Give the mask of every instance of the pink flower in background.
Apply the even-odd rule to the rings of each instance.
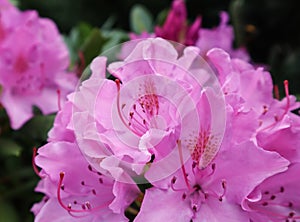
[[[170,11],[163,26],[161,27],[155,27],[155,33],[157,37],[160,37],[189,46],[190,45],[194,45],[198,38],[198,31],[201,24],[201,22],[200,18],[197,18],[191,26],[187,26],[187,12],[184,0],[174,0]]]
[[[220,17],[221,21],[219,26],[211,29],[201,27],[198,34],[199,36],[195,44],[195,46],[199,47],[201,51],[203,56],[211,49],[214,48],[220,48],[222,49],[231,55],[231,57],[235,58],[239,58],[244,60],[247,61],[249,60],[249,56],[245,48],[234,49],[233,46],[234,36],[234,32],[233,27],[227,24],[229,20],[229,15],[225,12],[221,12]]]
[[[208,51],[213,48],[220,48],[224,50],[232,56],[230,57],[242,59],[246,61],[251,60],[245,48],[234,49],[233,45],[234,37],[234,31],[232,26],[228,25],[229,17],[227,13],[225,12],[220,13],[220,23],[218,27],[212,28],[205,28],[201,27],[201,19],[199,16],[189,27],[187,19],[187,12],[185,2],[184,0],[174,0],[171,9],[168,14],[165,22],[162,27],[156,26],[154,34],[144,32],[139,35],[132,33],[129,36],[131,40],[142,39],[156,37],[161,37],[165,39],[173,41],[188,46],[195,46],[199,48],[202,56],[205,56]],[[134,47],[126,47],[121,54],[126,54],[125,51],[129,51]],[[132,46],[137,43],[132,42]],[[125,56],[121,57],[125,59]]]
[[[74,89],[77,82],[75,75],[66,71],[69,65],[69,58],[68,51],[54,23],[50,19],[39,18],[35,11],[30,11],[20,12],[7,2],[1,5],[0,12],[0,82],[1,88],[0,101],[8,114],[13,129],[18,129],[28,120],[33,116],[32,110],[33,106],[37,106],[44,114],[48,114],[59,110],[59,104],[65,100],[65,96]]]
[[[113,180],[111,177],[108,177],[91,167],[80,151],[74,139],[75,138],[69,120],[71,120],[72,110],[71,103],[67,103],[65,107],[59,112],[55,120],[54,127],[51,132],[51,142],[40,148],[34,162],[43,169],[39,174],[42,178],[35,190],[46,195],[41,202],[33,206],[32,210],[35,215],[35,221],[73,221],[77,220],[82,221],[129,221],[124,215],[125,210],[137,196],[139,190],[135,185],[129,184],[122,184]]]

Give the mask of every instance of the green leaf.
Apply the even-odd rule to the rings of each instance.
[[[27,123],[22,128],[20,131],[21,134],[28,138],[28,137],[39,141],[46,141],[47,139],[48,131],[52,128],[55,116],[55,115],[38,115],[33,118]]]
[[[107,31],[103,31],[103,34],[107,41],[103,46],[101,52],[102,50],[102,53],[123,42],[128,40],[128,34],[125,32],[121,30],[118,30],[114,29],[116,30]]]
[[[22,149],[22,147],[12,140],[4,138],[1,138],[0,141],[0,152],[1,156],[20,156]]]
[[[133,7],[130,13],[130,26],[133,32],[140,34],[145,31],[148,32],[152,32],[153,30],[153,18],[150,12],[143,6],[138,4],[134,6]]]
[[[161,11],[158,15],[156,19],[156,22],[155,23],[160,26],[162,26],[164,24],[170,10],[168,9],[164,9],[166,10]]]
[[[7,202],[9,201],[4,201],[6,202],[0,200],[0,222],[19,222],[18,213],[11,203]]]
[[[20,5],[19,0],[10,0],[11,3],[17,7]]]
[[[83,44],[90,34],[92,32],[93,28],[88,24],[84,23],[80,23],[80,24],[73,28],[68,36],[64,36],[64,39],[69,49],[70,54],[72,63],[73,66],[78,59],[78,52]]]
[[[107,40],[102,34],[100,30],[98,28],[94,28],[83,44],[80,48],[80,51],[82,51],[84,55],[85,63],[88,64],[97,56],[101,53],[101,50],[103,46]]]

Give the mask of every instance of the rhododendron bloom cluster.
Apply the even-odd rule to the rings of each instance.
[[[125,211],[135,217],[133,221],[210,221],[214,222],[223,221],[237,222],[244,221],[300,221],[299,162],[300,118],[291,111],[299,107],[294,96],[289,95],[288,82],[284,82],[285,98],[280,101],[272,96],[273,84],[269,73],[260,68],[256,68],[241,59],[234,59],[224,50],[217,48],[210,49],[202,59],[199,47],[189,46],[184,48],[161,38],[149,38],[135,43],[132,51],[125,59],[108,64],[105,56],[97,57],[91,64],[92,75],[81,84],[77,91],[68,96],[69,101],[58,114],[53,127],[49,134],[49,143],[40,148],[34,160],[36,165],[43,169],[38,173],[42,178],[36,190],[45,194],[45,198],[32,209],[38,221],[129,221],[124,215]]]
[[[230,54],[233,58],[240,58],[244,60],[249,60],[249,55],[243,47],[236,49],[233,47],[234,33],[233,27],[227,24],[229,20],[229,15],[225,12],[220,12],[220,24],[218,27],[210,28],[205,28],[201,27],[201,17],[197,17],[194,22],[190,25],[188,25],[187,16],[187,11],[184,0],[174,0],[172,6],[162,27],[156,26],[155,28],[155,32],[152,34],[144,32],[140,35],[137,35],[133,33],[130,34],[130,40],[149,38],[147,37],[161,37],[165,39],[177,42],[183,44],[187,46],[197,46],[201,51],[201,55],[205,56],[208,51],[209,50],[215,47],[221,48]]]
[[[36,11],[28,11],[22,12],[5,0],[0,0],[0,87],[1,85],[0,100],[1,104],[5,109],[10,119],[12,129],[18,129],[28,120],[33,116],[32,111],[32,106],[37,106],[44,114],[48,114],[57,111],[64,97],[75,88],[76,80],[76,76],[66,71],[69,65],[69,58],[68,51],[58,31],[56,26],[51,20],[43,18],[39,18]]]

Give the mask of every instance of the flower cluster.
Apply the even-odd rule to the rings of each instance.
[[[21,12],[6,0],[0,0],[0,87],[1,85],[0,100],[1,104],[5,109],[10,119],[12,129],[18,129],[28,120],[33,116],[32,111],[32,106],[36,106],[45,114],[55,112],[59,109],[59,105],[63,100],[67,94],[73,91],[77,82],[77,78],[73,74],[66,72],[69,65],[69,59],[68,50],[59,34],[56,26],[51,20],[43,18],[39,18],[36,11],[29,11]]]
[[[82,83],[78,90],[70,95],[69,100],[58,114],[46,145],[40,148],[34,160],[36,165],[43,169],[38,173],[42,178],[36,190],[45,194],[45,198],[32,209],[38,221],[128,221],[125,212],[135,216],[134,221],[210,221],[214,222],[223,221],[237,222],[244,221],[300,221],[300,192],[299,188],[300,152],[298,145],[300,138],[300,117],[291,111],[300,106],[296,101],[294,96],[289,95],[288,82],[284,82],[286,98],[280,100],[273,97],[273,86],[270,74],[261,68],[255,68],[244,60],[233,58],[224,50],[217,48],[209,49],[203,60],[199,47],[189,46],[179,50],[175,45],[161,38],[149,38],[138,42],[130,53],[124,60],[106,64],[107,57],[97,57],[91,64],[92,75]],[[107,72],[111,74],[111,78],[106,78]]]
[[[243,47],[236,49],[233,48],[234,32],[233,27],[227,24],[229,20],[229,15],[225,12],[221,12],[220,17],[221,21],[219,26],[212,29],[206,28],[201,27],[201,17],[197,17],[193,23],[190,27],[187,22],[187,12],[184,0],[174,0],[171,9],[168,14],[165,22],[162,27],[156,26],[155,29],[155,33],[151,34],[145,32],[139,35],[132,33],[130,35],[131,40],[140,39],[151,37],[160,37],[188,46],[197,46],[201,51],[201,55],[205,56],[209,49],[216,47],[221,48],[230,54],[233,58],[240,58],[244,60],[249,60],[249,55]]]

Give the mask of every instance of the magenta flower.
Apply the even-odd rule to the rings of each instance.
[[[233,27],[227,24],[229,20],[229,15],[225,12],[221,12],[220,17],[221,21],[219,26],[211,29],[201,27],[201,17],[196,18],[196,19],[192,25],[188,26],[187,19],[187,12],[185,2],[184,0],[174,0],[165,22],[162,27],[156,26],[155,29],[155,33],[148,33],[144,32],[139,35],[132,33],[129,36],[131,40],[144,39],[146,38],[159,37],[179,43],[188,46],[195,46],[199,48],[202,56],[205,56],[208,51],[213,48],[220,48],[224,50],[228,53],[234,58],[238,58],[242,59],[246,61],[251,60],[245,48],[233,49],[234,34]],[[130,52],[134,45],[138,42],[130,42],[131,46],[126,46],[122,51],[122,57],[120,58],[126,58],[123,55],[129,55],[125,52]]]
[[[299,198],[291,194],[296,193],[299,180],[296,174],[299,170],[299,153],[297,147],[299,139],[299,117],[290,111],[300,106],[289,94],[286,81],[286,97],[281,102],[273,98],[271,76],[261,68],[256,68],[241,59],[232,59],[228,53],[218,48],[210,49],[202,60],[200,48],[190,46],[181,48],[161,38],[147,38],[134,43],[129,54],[123,60],[107,64],[107,57],[97,57],[91,64],[92,76],[81,84],[77,91],[69,96],[69,101],[58,114],[53,128],[49,134],[49,143],[40,149],[35,163],[43,170],[39,173],[43,178],[36,190],[45,193],[46,199],[32,209],[40,220],[50,216],[50,209],[59,212],[57,218],[69,220],[79,216],[83,220],[125,221],[124,212],[134,199],[142,204],[136,213],[135,221],[231,221],[291,221],[299,219]],[[135,184],[147,183],[152,187],[146,189],[143,199],[136,199],[139,192]],[[108,72],[113,78],[106,78]]]
[[[1,94],[0,101],[8,114],[13,129],[18,129],[28,120],[33,116],[32,111],[32,105],[37,106],[45,115],[59,110],[59,104],[63,102],[67,93],[71,92],[74,88],[77,81],[75,75],[71,74],[66,71],[69,65],[69,60],[68,51],[55,25],[51,20],[39,18],[35,11],[20,12],[7,2],[2,1],[0,11],[0,76]]]
[[[175,42],[181,43],[188,46],[190,45],[194,45],[198,38],[198,31],[201,24],[201,22],[200,18],[197,18],[191,26],[187,26],[187,12],[184,0],[174,0],[170,11],[162,28],[157,26],[155,29],[155,33],[157,37],[161,37]]]
[[[81,221],[128,221],[124,214],[125,210],[136,197],[138,193],[138,188],[134,185],[122,184],[113,180],[111,177],[106,176],[92,168],[81,153],[73,138],[75,138],[70,127],[70,123],[72,112],[71,103],[67,103],[65,107],[59,112],[55,121],[55,125],[51,132],[52,137],[50,142],[38,150],[38,154],[34,162],[43,169],[39,174],[42,178],[36,189],[37,192],[41,192],[45,194],[44,199],[39,203],[34,205],[32,209],[35,215],[35,221],[73,221],[77,219]]]

